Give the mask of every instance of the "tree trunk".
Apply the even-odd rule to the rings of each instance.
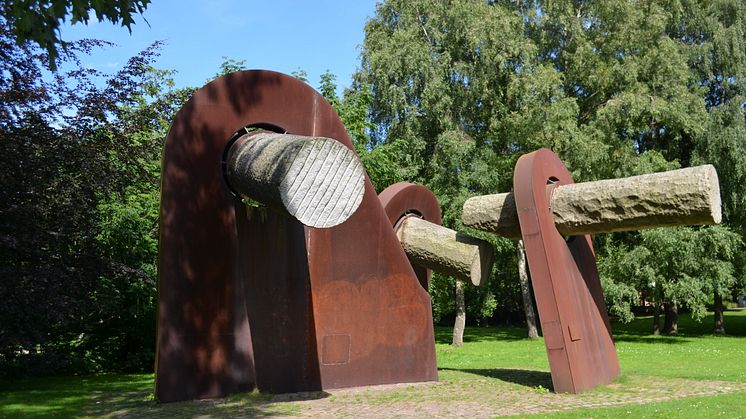
[[[716,290],[714,296],[714,318],[715,324],[714,329],[714,333],[718,335],[725,335],[724,320],[723,312],[724,310],[723,304],[722,297]]]
[[[453,332],[452,346],[463,346],[463,336],[464,332],[466,315],[465,310],[464,285],[462,281],[455,280],[455,293],[456,315]]]
[[[665,334],[672,335],[676,335],[678,331],[678,308],[676,303],[668,303],[664,305],[665,311],[664,329],[663,332]]]
[[[526,264],[525,247],[522,240],[517,240],[517,249],[518,269],[519,279],[523,300],[523,305],[528,331],[528,339],[534,339],[538,338],[538,333],[536,323],[536,315],[533,306],[533,299],[531,290],[531,286],[529,282],[528,272]]]
[[[655,301],[653,309],[653,335],[657,336],[660,335],[660,306],[658,301]]]
[[[653,335],[657,336],[660,335],[660,309],[661,303],[658,290],[654,288],[653,293]]]

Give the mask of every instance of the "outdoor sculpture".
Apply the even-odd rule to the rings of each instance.
[[[432,192],[421,186],[404,183],[393,185],[377,196],[354,151],[345,129],[332,107],[314,90],[294,78],[270,71],[243,71],[221,77],[197,91],[176,116],[165,144],[160,222],[158,333],[156,364],[156,397],[162,401],[217,397],[254,388],[273,393],[292,392],[376,384],[436,380],[431,302],[426,290],[431,268],[478,286],[491,271],[491,247],[485,243],[440,226],[440,207]],[[546,187],[547,180],[571,183],[558,160],[544,150],[518,161],[515,200],[510,195],[473,198],[464,207],[464,223],[502,235],[506,220],[520,219],[507,236],[523,235],[529,249],[529,258],[556,391],[578,391],[609,380],[619,372],[589,239],[575,237],[566,248],[548,212],[547,191],[561,197],[561,187]],[[645,221],[628,224],[615,220],[592,232],[645,227]],[[671,209],[670,221],[647,221],[648,226],[673,223],[694,205]],[[710,190],[713,184],[699,182],[693,188]],[[579,202],[568,188],[568,202]],[[657,208],[642,208],[639,212],[657,213]],[[686,224],[716,221],[686,219]],[[583,268],[573,272],[570,261]],[[545,165],[552,170],[534,172]],[[584,212],[574,207],[566,213]],[[518,211],[509,212],[513,201]]]
[[[314,90],[294,78],[270,71],[244,71],[221,77],[197,91],[176,116],[166,141],[163,166],[159,268],[158,336],[156,363],[156,397],[162,401],[217,397],[258,387],[262,391],[280,393],[374,384],[436,380],[431,304],[426,289],[427,269],[412,267],[392,227],[402,218],[416,216],[431,224],[440,222],[440,208],[433,194],[421,186],[401,184],[378,197],[363,171],[345,129],[332,107]],[[480,264],[473,264],[474,252],[455,252],[467,261],[453,264],[455,273],[481,279]],[[255,200],[272,208],[255,208]]]
[[[531,277],[555,391],[576,393],[612,381],[620,372],[589,233],[632,230],[670,225],[715,224],[722,220],[717,172],[711,165],[621,179],[575,184],[559,158],[548,150],[542,149],[522,156],[517,163],[514,176],[514,193],[476,197],[465,201],[462,218],[465,225],[524,240]]]

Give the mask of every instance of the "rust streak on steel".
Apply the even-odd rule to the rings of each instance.
[[[554,391],[576,393],[611,381],[620,371],[597,269],[590,236],[573,236],[566,241],[555,226],[549,202],[552,189],[546,185],[565,185],[574,183],[571,176],[558,157],[546,148],[520,156],[515,169],[514,181],[515,199],[522,237],[524,242],[552,376]]]

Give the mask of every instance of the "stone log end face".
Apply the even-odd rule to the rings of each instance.
[[[234,190],[264,204],[282,209],[305,225],[320,228],[333,227],[347,220],[361,204],[364,192],[364,169],[354,152],[339,142],[329,138],[259,132],[243,135],[231,148],[227,163],[228,182]]]
[[[520,239],[520,228],[514,196],[512,193],[497,194],[472,197],[465,201],[462,213],[462,221],[465,226],[471,227],[476,229],[495,233],[501,236],[513,239]]]
[[[717,224],[721,222],[721,204],[717,172],[712,165],[696,167],[619,179],[608,180],[559,186],[553,191],[551,199],[552,212],[558,231],[565,236],[635,230],[668,226]]]
[[[397,229],[397,235],[403,248],[413,264],[434,270],[440,273],[452,276],[457,279],[478,286],[488,278],[491,272],[493,256],[492,246],[487,242],[452,230],[416,217],[408,217],[401,222]]]

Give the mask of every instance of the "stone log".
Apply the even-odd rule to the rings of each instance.
[[[406,254],[414,265],[425,267],[477,286],[488,278],[491,271],[493,255],[492,246],[486,241],[469,236],[416,217],[410,216],[402,220],[397,227],[396,233]]]
[[[322,228],[332,227],[346,221],[361,204],[364,192],[364,169],[354,152],[335,139],[263,132],[253,132],[244,135],[234,142],[227,154],[226,163],[227,182],[236,193],[289,214],[307,226]]]
[[[555,186],[549,185],[551,195],[550,204],[557,230],[564,236],[604,233],[669,226],[717,224],[721,222],[721,202],[717,172],[711,164],[695,167],[624,178]],[[521,235],[515,202],[512,192],[493,195],[479,196],[468,199],[463,206],[462,220],[464,225],[514,239],[520,239]]]

